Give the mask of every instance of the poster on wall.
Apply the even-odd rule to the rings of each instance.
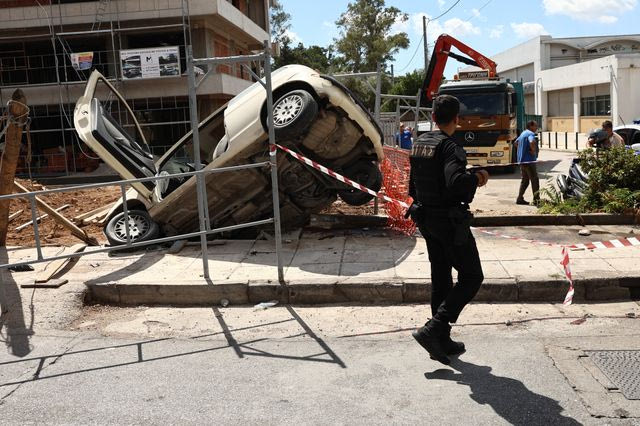
[[[181,75],[179,49],[178,45],[170,47],[164,47],[141,49],[122,50],[120,53],[121,61],[121,68],[123,79],[138,79],[168,77],[177,77]]]
[[[79,53],[71,53],[70,56],[72,67],[76,70],[86,70],[91,69],[92,65],[93,57],[93,52],[83,52]]]

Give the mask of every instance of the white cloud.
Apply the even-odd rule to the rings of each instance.
[[[397,17],[395,21],[390,30],[390,34],[395,34],[403,32],[407,32],[409,28],[409,20],[405,20],[403,21],[401,17]]]
[[[443,9],[446,2],[445,0],[438,0],[438,5],[441,10]]]
[[[297,45],[297,44],[302,42],[302,40],[299,36],[298,34],[293,31],[289,30],[286,30],[285,33],[286,36],[291,40],[292,44]]]
[[[474,8],[472,9],[471,10],[471,14],[473,18],[476,18],[483,22],[487,22],[487,18],[483,15],[481,13],[479,9],[475,8]]]
[[[457,37],[462,37],[480,35],[481,33],[481,29],[475,26],[470,21],[465,21],[459,18],[452,18],[440,23],[440,20],[428,22],[427,33],[428,40],[433,41],[441,34],[445,33]],[[421,35],[423,31],[422,18],[424,16],[431,19],[430,15],[423,13],[412,14],[409,20],[412,28],[416,35]]]
[[[504,31],[504,25],[498,25],[496,26],[490,30],[489,37],[493,39],[497,39],[501,37]]]
[[[528,39],[544,34],[549,34],[540,23],[521,22],[523,23],[511,23],[510,25],[512,29],[518,38],[523,38]]]
[[[328,36],[331,40],[338,37],[339,36],[339,32],[337,27],[335,23],[333,22],[327,21],[323,21],[322,24],[323,29]]]
[[[546,13],[552,15],[565,15],[575,19],[586,21],[595,21],[603,23],[613,23],[617,21],[619,16],[634,9],[637,5],[637,0],[543,0],[543,5]]]

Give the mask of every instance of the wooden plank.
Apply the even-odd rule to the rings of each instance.
[[[176,240],[171,246],[168,250],[168,254],[176,254],[180,252],[185,246],[187,242],[187,240]]]
[[[35,283],[43,283],[49,281],[54,275],[60,271],[75,257],[70,258],[58,259],[48,263],[44,270],[38,273],[35,279]],[[84,250],[87,246],[86,244],[77,244],[72,246],[67,250],[65,250],[64,254],[71,254],[80,252]]]
[[[68,279],[58,278],[56,279],[50,279],[49,281],[40,283],[38,282],[21,284],[21,288],[57,288],[67,283],[68,283]]]
[[[90,245],[99,245],[96,239],[87,235],[85,231],[84,231],[60,213],[56,212],[53,208],[36,196],[35,199],[39,207],[44,210],[59,223],[70,230],[73,235]],[[14,185],[17,191],[22,193],[29,192],[27,188],[17,182],[14,181]]]
[[[9,223],[19,216],[24,211],[21,209],[17,211],[9,216],[8,220],[8,224]]]
[[[29,221],[15,228],[16,231],[20,231],[33,224],[32,220]],[[44,219],[49,216],[49,215],[45,213],[45,214],[42,215],[37,217],[36,220],[38,223],[43,219]],[[57,212],[59,212],[69,207],[70,207],[69,203],[64,205],[56,209]]]
[[[103,211],[102,211],[87,217],[82,220],[82,224],[84,224],[84,225],[97,222],[107,215],[108,211],[108,209]]]
[[[74,218],[75,221],[81,221],[86,218],[97,214],[110,209],[111,205],[106,205],[108,206],[103,206],[92,210],[81,214],[75,217]]]

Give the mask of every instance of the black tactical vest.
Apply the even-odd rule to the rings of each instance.
[[[440,131],[426,132],[418,138],[413,145],[410,156],[411,174],[412,183],[415,190],[416,200],[426,207],[435,208],[443,208],[450,207],[452,204],[448,202],[445,192],[445,182],[442,149],[443,142],[450,137]]]

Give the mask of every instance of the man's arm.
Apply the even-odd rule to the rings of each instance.
[[[451,194],[453,199],[462,202],[469,203],[472,201],[479,183],[479,176],[475,173],[471,173],[466,170],[466,155],[462,147],[456,145],[451,143],[446,145],[443,150],[444,166],[444,171],[446,188]]]
[[[531,154],[535,157],[537,154],[537,146],[535,136],[534,137],[533,135],[528,137],[529,149]]]

